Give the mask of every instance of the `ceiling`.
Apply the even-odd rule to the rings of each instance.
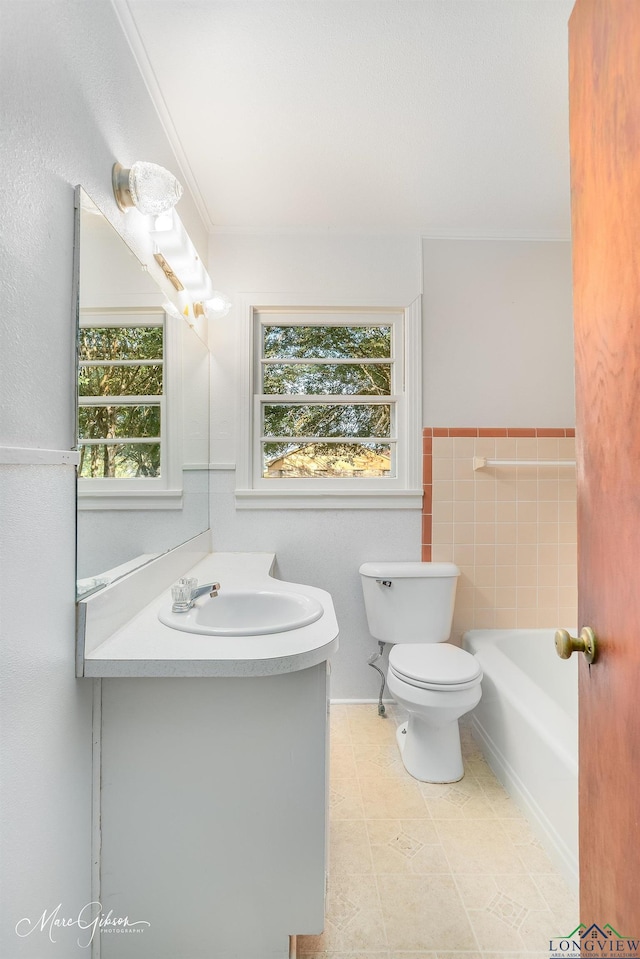
[[[199,0],[113,0],[178,158],[183,177],[195,193],[210,230],[422,231],[430,235],[568,238],[570,229],[568,141],[567,24],[574,0]]]

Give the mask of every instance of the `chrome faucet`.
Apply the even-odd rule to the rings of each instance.
[[[172,598],[172,612],[177,613],[181,613],[186,612],[193,607],[195,599],[207,593],[212,598],[217,597],[221,585],[217,582],[199,586],[196,579],[190,579],[184,578],[171,588]]]
[[[211,598],[216,598],[221,587],[219,582],[215,582],[198,587],[192,591],[192,601],[208,592]]]

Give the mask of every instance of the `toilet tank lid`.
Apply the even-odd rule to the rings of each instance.
[[[455,564],[447,562],[369,562],[361,565],[359,571],[362,576],[380,579],[405,578],[443,577],[456,577],[460,575],[460,570]]]

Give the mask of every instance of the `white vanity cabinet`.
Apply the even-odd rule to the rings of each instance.
[[[101,959],[287,959],[290,935],[322,932],[326,877],[328,665],[325,661],[308,668],[282,674],[239,678],[115,678],[102,680],[101,833],[100,899],[103,913],[151,923],[101,932]]]
[[[111,959],[288,959],[290,935],[319,934],[323,930],[326,872],[329,658],[338,647],[338,628],[330,595],[321,589],[274,579],[275,555],[267,553],[208,553],[204,534],[78,603],[77,675],[95,679],[94,848],[93,900],[101,904],[100,958]],[[278,591],[312,597],[323,613],[302,627],[255,634],[201,635],[164,624],[171,606],[170,584],[182,575],[196,576],[201,584],[220,582],[220,590]],[[197,604],[217,602],[203,593]]]

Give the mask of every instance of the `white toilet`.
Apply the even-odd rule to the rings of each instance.
[[[405,768],[415,779],[438,783],[459,781],[464,775],[458,724],[458,719],[477,705],[481,697],[482,671],[475,657],[467,651],[445,643],[451,632],[456,586],[460,570],[453,563],[378,562],[363,564],[360,569],[369,630],[378,641],[394,644],[390,652],[387,685],[394,699],[409,712],[409,720],[397,730],[397,739]]]

